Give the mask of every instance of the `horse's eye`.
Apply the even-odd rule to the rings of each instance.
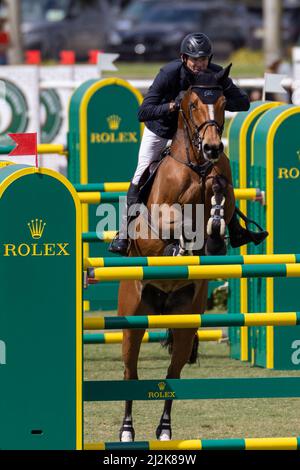
[[[195,103],[191,103],[190,107],[191,105],[191,109],[196,109],[196,107]]]

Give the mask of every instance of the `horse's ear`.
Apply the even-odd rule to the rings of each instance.
[[[218,82],[222,83],[223,82],[228,78],[230,72],[231,66],[232,68],[232,63],[229,64],[229,65],[217,73],[215,76]]]

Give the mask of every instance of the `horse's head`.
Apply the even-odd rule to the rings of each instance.
[[[224,149],[221,138],[224,124],[224,119],[226,99],[223,94],[223,90],[221,83],[228,77],[231,65],[216,74],[210,71],[202,72],[196,77],[195,84],[190,87],[184,95],[181,104],[181,112],[184,123],[183,124],[188,130],[189,138],[194,148],[197,152],[199,159],[202,155],[207,161],[217,162]]]

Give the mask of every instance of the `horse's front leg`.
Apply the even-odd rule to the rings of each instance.
[[[207,224],[207,234],[208,236],[206,246],[206,255],[225,255],[227,251],[225,241],[225,231],[226,227],[225,214],[232,204],[232,199],[234,205],[234,199],[233,190],[230,192],[230,187],[225,179],[216,175],[213,179],[212,189],[213,195],[211,199],[211,206],[210,217]],[[225,199],[225,194],[227,191],[227,196]]]
[[[193,345],[194,339],[197,329],[172,329],[173,339],[173,346],[170,366],[169,367],[166,379],[179,379],[182,370],[184,366],[188,361],[190,357]],[[161,417],[160,422],[156,430],[156,436],[159,441],[166,441],[171,440],[172,436],[171,419],[171,411],[173,400],[166,400],[165,403],[163,413]]]
[[[146,330],[124,330],[123,333],[122,352],[125,369],[124,370],[124,380],[129,380],[138,379],[137,366],[139,353],[142,339]],[[121,442],[129,442],[134,441],[135,437],[135,433],[133,425],[132,412],[132,400],[125,401],[125,413],[119,436]]]

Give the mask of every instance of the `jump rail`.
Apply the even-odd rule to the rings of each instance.
[[[131,280],[178,280],[185,279],[198,280],[202,279],[231,278],[266,277],[300,277],[300,264],[282,264],[269,265],[268,264],[254,265],[256,264],[221,266],[217,265],[205,266],[157,266],[135,267],[112,267],[92,268],[88,269],[88,277],[96,281]]]
[[[126,183],[114,183],[121,185],[115,187],[123,190],[106,192],[104,189],[104,183],[101,185],[95,185],[97,184],[89,185],[75,185],[75,189],[79,192],[78,193],[81,203],[94,204],[98,204],[102,202],[119,202],[119,197],[126,197]],[[251,188],[239,189],[239,188],[234,190],[235,198],[238,200],[251,200],[264,202],[264,192],[259,189],[255,188]],[[94,187],[103,189],[87,189],[90,186]],[[85,191],[76,189],[79,187],[85,188]]]
[[[300,263],[300,254],[275,254],[273,255],[257,255],[211,256],[189,256],[175,257],[171,256],[149,257],[127,257],[111,258],[107,257],[103,258],[86,258],[84,261],[84,268],[112,267],[145,266],[167,266],[210,265],[263,264],[271,264],[286,263],[291,264],[296,263]]]
[[[175,400],[204,400],[266,398],[300,398],[300,377],[249,377],[245,378],[215,378],[193,379],[174,379],[152,380],[119,380],[83,381],[83,395],[85,401],[117,401],[136,400],[141,401],[174,399]]]
[[[116,235],[118,231],[105,231],[100,233],[96,232],[83,232],[82,235],[82,241],[88,243],[106,242],[107,243],[111,242]]]
[[[101,442],[93,444],[85,444],[85,450],[149,450],[147,451],[156,450],[226,450],[300,450],[300,437],[283,437],[281,438],[250,438],[228,439],[213,439],[191,440],[177,440],[162,442],[164,441],[145,441],[125,443],[115,442]]]
[[[83,339],[84,344],[117,344],[122,342],[123,336],[123,332],[113,332],[111,333],[104,333],[84,334]],[[225,337],[224,336],[222,330],[208,330],[204,331],[198,331],[197,333],[199,341],[218,341]],[[165,332],[145,332],[144,336],[142,340],[143,343],[154,343],[166,340],[169,335]],[[85,327],[89,325],[89,317],[84,320],[84,328],[91,330],[92,328]]]
[[[131,316],[103,317],[91,317],[84,324],[84,328],[88,330],[103,329],[136,329],[159,328],[189,328],[235,326],[287,326],[300,325],[300,312],[279,312],[277,313],[255,313],[243,314],[239,313],[221,314],[206,314],[198,315],[192,314],[170,315]]]

